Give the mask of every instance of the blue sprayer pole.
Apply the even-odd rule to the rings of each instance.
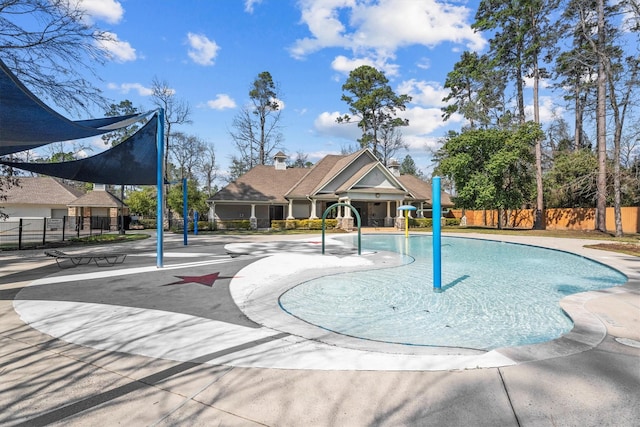
[[[163,268],[163,239],[164,223],[163,219],[164,209],[164,200],[163,196],[164,184],[164,171],[163,167],[164,163],[164,126],[165,122],[164,111],[161,107],[157,113],[157,128],[156,132],[157,158],[157,218],[156,222],[157,242],[157,268]]]
[[[183,188],[183,242],[185,246],[188,245],[188,206],[187,179],[183,178],[182,182]]]
[[[433,204],[432,208],[433,236],[432,242],[433,260],[433,283],[434,291],[439,292],[441,291],[441,202],[440,177],[437,176],[432,178],[432,198]]]

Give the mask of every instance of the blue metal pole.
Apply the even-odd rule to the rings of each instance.
[[[187,179],[183,178],[182,182],[183,188],[183,242],[185,246],[188,244],[188,206]]]
[[[198,235],[198,225],[199,215],[198,211],[195,211],[194,214],[194,235]]]
[[[164,161],[164,111],[161,107],[158,111],[157,124],[157,142],[156,140],[157,148],[157,223],[156,227],[157,231],[157,268],[163,268],[163,199],[164,173],[163,169]]]
[[[433,281],[434,291],[439,292],[441,291],[441,201],[440,178],[437,176],[432,179],[432,198],[433,204],[432,208],[433,236],[432,242],[433,248]]]

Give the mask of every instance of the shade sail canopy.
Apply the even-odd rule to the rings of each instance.
[[[0,62],[0,155],[4,155],[35,148],[49,143],[66,141],[100,135],[127,126],[140,120],[149,113],[78,121],[72,121],[59,114],[47,106],[25,87],[1,60]]]
[[[27,163],[4,161],[0,162],[8,166],[49,176],[79,181],[118,185],[152,185],[157,183],[157,150],[156,137],[158,117],[155,113],[148,123],[122,143],[112,148],[94,156],[79,160],[57,163]]]

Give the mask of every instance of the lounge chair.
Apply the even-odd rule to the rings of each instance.
[[[70,254],[57,250],[46,250],[45,253],[47,256],[52,257],[56,260],[57,264],[60,268],[68,268],[90,263],[92,260],[98,266],[111,266],[123,263],[126,258],[127,254],[121,253],[78,253]],[[66,263],[65,261],[70,261]]]

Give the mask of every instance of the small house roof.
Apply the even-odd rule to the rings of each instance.
[[[50,205],[67,205],[83,195],[83,191],[63,183],[57,179],[50,177],[17,177],[18,184],[3,188],[7,199],[2,202],[4,204],[27,204]]]
[[[91,191],[80,197],[67,205],[71,207],[103,207],[112,208],[126,206],[120,199],[107,191],[99,190],[95,191]]]

